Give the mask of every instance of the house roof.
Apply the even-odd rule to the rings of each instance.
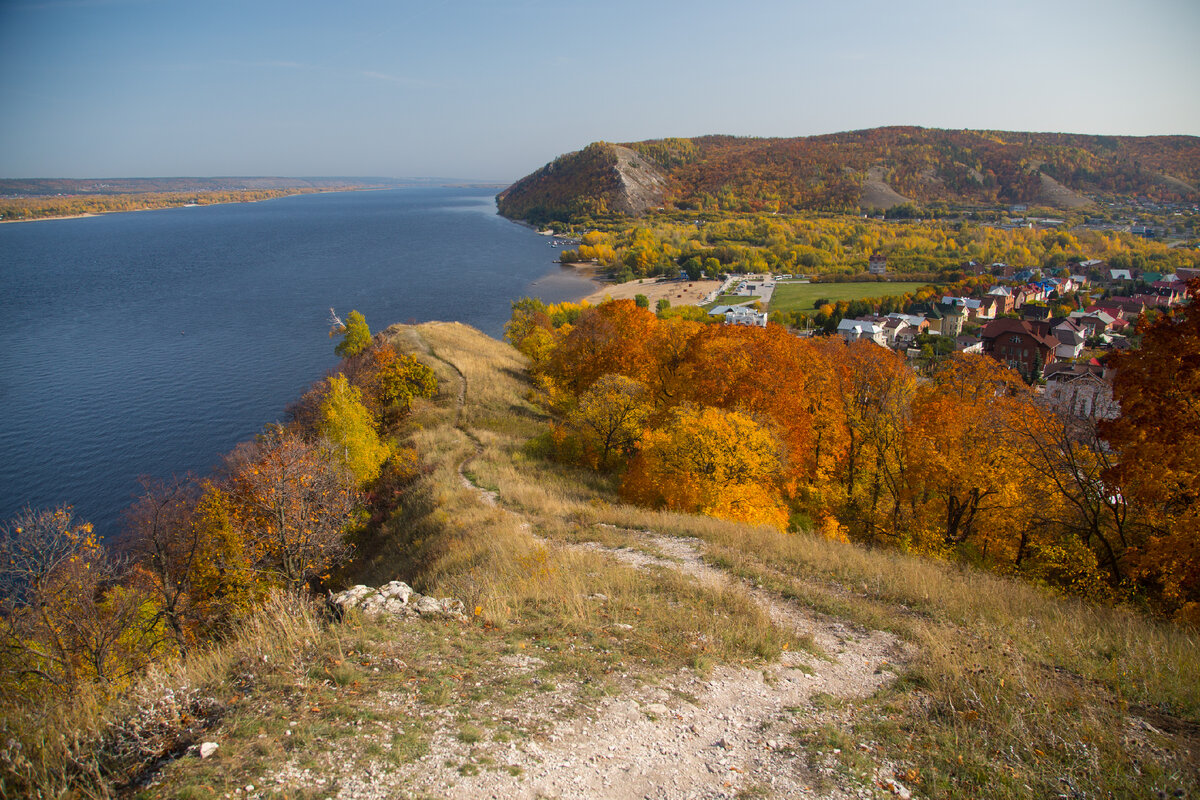
[[[1060,344],[1056,338],[1038,333],[1029,321],[1002,318],[993,321],[983,328],[980,335],[984,341],[993,340],[1005,334],[1018,334],[1028,336],[1044,347],[1053,350]]]
[[[1060,327],[1054,329],[1054,334],[1061,344],[1075,346],[1080,346],[1084,344],[1084,337],[1077,331]]]
[[[871,335],[882,333],[882,328],[873,322],[853,319],[844,319],[839,322],[838,332],[852,331],[861,335],[864,333]]]
[[[1045,381],[1063,383],[1070,382],[1084,378],[1089,378],[1095,380],[1106,380],[1104,375],[1105,371],[1104,367],[1098,364],[1086,363],[1054,362],[1047,367],[1044,373]]]

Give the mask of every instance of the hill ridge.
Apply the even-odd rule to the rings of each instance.
[[[740,137],[721,135],[647,140],[620,144],[600,142],[561,157],[504,190],[497,198],[502,215],[537,223],[611,214],[640,215],[656,204],[624,202],[622,192],[632,177],[613,169],[623,152],[635,152],[664,177],[662,203],[668,208],[686,210],[794,211],[809,210],[842,211],[889,207],[905,200],[917,203],[940,202],[977,206],[993,206],[1022,203],[1077,208],[1090,202],[1090,197],[1137,195],[1166,200],[1200,200],[1200,138],[1191,136],[1110,136],[1083,134],[941,129],[895,126],[806,137]]]

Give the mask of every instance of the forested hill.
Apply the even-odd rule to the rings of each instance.
[[[888,207],[908,201],[988,206],[1019,203],[1066,208],[1084,207],[1097,198],[1138,195],[1165,201],[1200,201],[1200,138],[1189,136],[1134,137],[888,127],[811,137],[763,138],[716,136],[654,140],[618,145],[600,142],[560,158],[509,187],[498,198],[502,215],[538,223],[614,213],[637,214],[656,207],[696,210],[768,211],[811,210],[845,211]]]

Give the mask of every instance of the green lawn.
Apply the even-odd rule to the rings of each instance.
[[[707,310],[723,305],[738,305],[761,300],[761,296],[742,296],[731,294],[725,294],[719,296],[714,302],[705,304],[701,306]]]
[[[810,284],[784,283],[777,284],[770,304],[770,311],[813,311],[815,299],[826,298],[832,301],[882,297],[912,292],[930,284],[921,282],[862,282],[860,283],[814,283]]]

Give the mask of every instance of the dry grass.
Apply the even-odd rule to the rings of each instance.
[[[476,483],[498,492],[505,506],[531,522],[546,540],[623,545],[622,534],[595,523],[703,539],[710,562],[816,610],[871,628],[892,630],[916,645],[919,654],[896,684],[857,710],[858,736],[878,742],[892,760],[909,766],[909,781],[931,796],[1094,796],[1197,791],[1200,746],[1200,644],[1191,633],[1128,610],[1107,608],[1056,596],[1028,584],[943,563],[698,517],[634,508],[613,502],[613,485],[603,477],[549,462],[529,453],[524,444],[545,429],[537,412],[512,402],[526,390],[511,350],[496,354],[469,343],[472,333],[440,330],[427,336],[439,354],[472,353],[461,365],[469,384],[487,386],[483,407],[469,415],[471,433],[479,450],[468,467]],[[521,551],[523,530],[509,530],[509,541],[484,554],[468,541],[455,544],[462,562],[440,572],[439,581],[479,597],[488,615],[504,625],[519,617],[522,597],[563,618],[586,621],[588,607],[574,599],[592,592],[631,597],[644,578],[627,587],[615,576],[622,569],[548,548],[532,558],[545,559],[546,573],[534,581],[526,571],[530,562],[501,555]],[[730,631],[712,633],[728,643],[745,642]],[[512,526],[516,517],[501,511],[496,523]],[[504,369],[486,377],[493,357]],[[467,573],[477,577],[471,586],[460,583]],[[466,560],[481,570],[461,570]]]
[[[723,588],[701,585],[670,570],[638,571],[600,552],[570,546],[585,540],[616,548],[636,543],[629,530],[700,538],[708,562],[813,609],[870,628],[891,630],[914,644],[917,654],[893,684],[868,700],[838,708],[850,725],[833,730],[819,714],[798,714],[797,734],[811,758],[831,758],[853,773],[864,759],[894,763],[917,793],[933,797],[1132,796],[1199,791],[1200,647],[1194,635],[1133,613],[1058,598],[1025,584],[940,563],[698,517],[636,508],[615,502],[612,479],[546,461],[526,446],[546,428],[545,416],[527,404],[522,358],[511,349],[461,325],[435,323],[391,332],[408,350],[425,355],[442,384],[439,397],[416,408],[409,442],[421,456],[419,476],[404,488],[400,510],[365,537],[350,579],[375,584],[399,578],[428,594],[460,597],[477,616],[466,626],[380,624],[351,616],[341,625],[326,625],[304,604],[276,603],[250,618],[236,641],[147,681],[121,713],[105,721],[86,701],[63,718],[21,735],[58,743],[48,764],[28,767],[52,797],[73,783],[79,796],[107,796],[110,785],[129,779],[152,749],[175,754],[203,736],[221,739],[218,758],[176,760],[146,796],[217,796],[303,759],[386,760],[400,766],[423,754],[436,731],[465,747],[462,771],[494,768],[468,755],[475,742],[536,734],[549,719],[510,723],[478,712],[486,704],[518,706],[558,685],[573,687],[561,713],[593,702],[631,680],[654,680],[659,671],[722,662],[761,662],[776,657],[785,638],[736,584]],[[535,653],[542,667],[516,677],[502,669],[502,657]],[[498,492],[498,505],[489,504],[459,475],[460,464],[476,485]],[[75,746],[61,736],[69,729],[83,738]],[[9,784],[0,795],[26,796]],[[279,727],[295,723],[291,739]]]

